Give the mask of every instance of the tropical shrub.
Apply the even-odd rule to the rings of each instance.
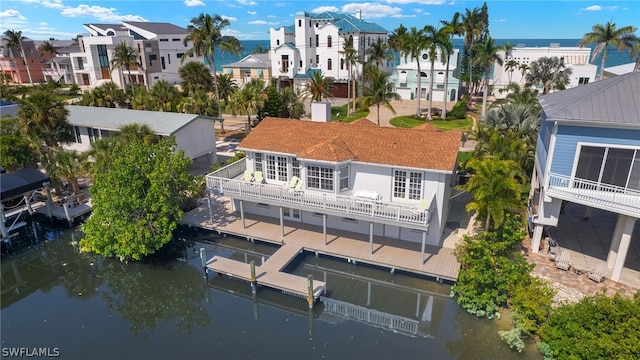
[[[520,353],[525,348],[525,344],[521,336],[522,330],[516,327],[516,328],[506,331],[499,331],[499,334],[502,340],[506,341],[509,344],[510,348]]]
[[[446,119],[447,120],[461,119],[465,119],[466,115],[466,112],[467,102],[466,98],[464,98],[458,101],[457,101],[451,111],[447,112]]]

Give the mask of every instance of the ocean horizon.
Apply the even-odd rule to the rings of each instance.
[[[263,49],[270,49],[270,40],[240,40],[243,47],[239,55],[235,55],[217,50],[215,54],[216,71],[221,72],[224,65],[238,61],[251,54],[259,45]],[[581,39],[534,39],[507,38],[503,39],[495,39],[497,45],[503,45],[509,43],[514,46],[537,47],[548,47],[552,44],[557,44],[561,47],[577,47]],[[614,47],[609,47],[607,54],[607,60],[605,66],[610,67],[633,62],[628,51],[619,52]],[[463,49],[463,40],[457,37],[454,41],[454,48]],[[597,73],[599,73],[602,55],[600,55],[594,62],[591,56],[590,61],[598,67]],[[594,46],[584,46],[592,49]]]

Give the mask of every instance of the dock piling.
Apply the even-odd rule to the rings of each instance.
[[[205,276],[207,275],[207,269],[206,262],[207,264],[206,257],[206,253],[205,248],[200,248],[199,251],[201,262]]]
[[[313,307],[314,298],[313,289],[313,276],[314,275],[310,274],[307,276],[308,282],[308,301],[309,309],[312,309]]]
[[[256,294],[257,290],[256,283],[255,261],[251,259],[250,263],[251,281],[250,280],[251,284],[252,294]]]

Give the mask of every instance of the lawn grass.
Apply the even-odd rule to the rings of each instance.
[[[343,104],[345,105],[331,107],[332,121],[339,122],[348,123],[362,118],[366,118],[369,114],[369,110],[359,110],[354,113],[350,116],[345,116],[347,113],[347,104]]]
[[[454,120],[432,120],[428,122],[442,130],[450,130],[469,131],[472,126],[472,118],[468,115],[466,119]],[[423,124],[427,122],[427,121],[414,115],[409,115],[403,116],[396,117],[390,120],[391,125],[396,127],[407,128],[412,128]]]

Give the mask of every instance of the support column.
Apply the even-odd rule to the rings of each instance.
[[[425,231],[422,232],[421,252],[421,265],[423,265],[425,261],[425,252],[426,240],[427,232]]]
[[[283,237],[285,236],[284,231],[284,221],[283,208],[281,205],[279,208],[279,217],[280,223],[281,237]]]
[[[0,202],[0,231],[3,239],[5,238],[9,238],[9,236],[8,232],[6,228],[5,221],[4,209],[2,204]]]
[[[617,220],[614,230],[610,247],[607,258],[607,269],[613,269],[617,256],[620,245],[622,234],[623,229],[627,216],[619,214]]]
[[[323,214],[323,236],[324,244],[326,247],[327,243],[327,215],[325,214]]]
[[[375,223],[371,222],[369,224],[369,234],[370,250],[370,254],[373,254],[373,230],[374,224]]]
[[[632,233],[634,229],[636,218],[627,216],[625,216],[626,220],[624,222],[620,244],[614,265],[612,276],[612,280],[619,281],[629,247]]]
[[[240,210],[241,220],[243,228],[244,229],[246,229],[245,219],[243,205],[243,200],[240,200],[239,202],[240,206]]]
[[[532,235],[531,244],[531,251],[534,253],[539,253],[540,245],[543,233],[543,225],[540,225],[536,224],[534,228],[533,237]]]

